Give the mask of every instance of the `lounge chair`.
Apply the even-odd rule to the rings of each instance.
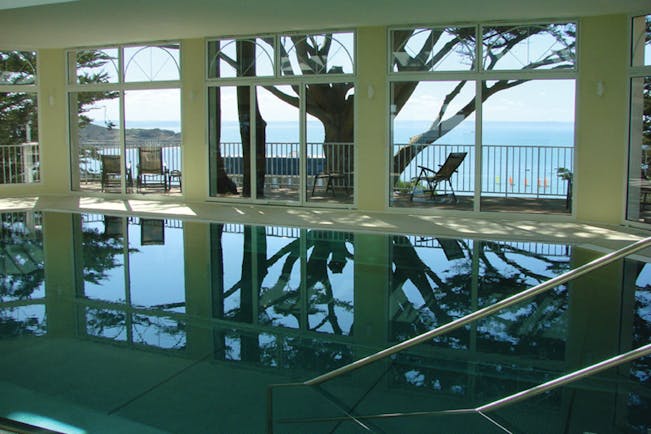
[[[139,160],[137,168],[137,186],[139,190],[144,187],[154,186],[155,187],[162,187],[165,191],[169,191],[169,171],[163,162],[162,153],[162,148],[138,148]]]
[[[436,189],[441,182],[448,182],[449,185],[452,192],[452,197],[456,204],[457,200],[450,178],[456,171],[465,158],[467,154],[466,152],[451,152],[448,156],[444,164],[440,166],[438,172],[425,166],[418,166],[420,169],[419,175],[411,180],[414,186],[410,196],[410,200],[413,200],[414,194],[417,188],[422,185],[423,181],[426,185],[425,191],[429,191],[433,200],[436,195]]]
[[[103,191],[112,186],[120,188],[121,182],[120,155],[100,155],[101,165],[101,190]],[[131,169],[128,164],[126,168],[127,182],[127,186],[132,186],[132,178]]]

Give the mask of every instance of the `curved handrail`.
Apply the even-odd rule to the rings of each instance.
[[[307,386],[315,386],[384,358],[461,327],[467,324],[490,315],[512,305],[535,296],[550,289],[586,274],[646,248],[651,246],[651,236],[616,251],[610,253],[549,280],[498,302],[424,333],[341,367],[301,383]]]

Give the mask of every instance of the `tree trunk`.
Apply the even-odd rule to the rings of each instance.
[[[251,197],[251,173],[250,169],[251,159],[251,152],[250,148],[251,138],[250,109],[250,98],[251,86],[237,86],[237,94],[238,114],[241,140],[243,149],[243,197]],[[256,133],[255,137],[256,179],[257,197],[264,197],[264,188],[266,169],[266,124],[260,112],[256,93],[255,116]],[[239,40],[236,44],[236,49],[238,64],[238,76],[255,76],[255,45]]]

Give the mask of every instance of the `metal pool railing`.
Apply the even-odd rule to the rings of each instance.
[[[481,195],[486,196],[507,197],[511,196],[532,197],[566,198],[569,185],[567,181],[558,176],[557,171],[560,167],[572,171],[574,158],[574,147],[557,146],[511,145],[482,145]],[[421,145],[395,144],[393,148],[393,155],[399,155],[400,151],[407,147],[419,147],[420,151],[412,161],[408,163],[399,160],[395,163],[400,167],[406,166],[403,172],[399,174],[399,182],[393,190],[411,191],[410,181],[418,175],[419,170],[418,166],[425,166],[435,170],[444,162],[450,152],[466,152],[467,156],[451,180],[455,193],[473,194],[475,182],[475,146],[447,144]],[[447,185],[440,184],[442,188],[447,188]]]
[[[40,161],[39,148],[39,144],[35,142],[27,142],[16,145],[0,145],[0,184],[16,184],[37,182],[40,178],[39,167]]]

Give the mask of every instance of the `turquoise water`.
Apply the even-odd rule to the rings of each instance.
[[[613,355],[648,343],[651,335],[651,265],[631,259],[541,295],[441,337],[314,388],[294,387],[274,389],[272,403],[268,399],[268,385],[307,380],[385,347],[441,325],[552,277],[595,257],[595,253],[578,246],[538,242],[460,239],[404,234],[372,234],[283,227],[115,217],[94,214],[16,213],[2,215],[0,318],[0,416],[48,427],[56,423],[61,432],[136,432],[249,433],[267,432],[266,406],[271,403],[274,433],[366,432],[349,419],[315,422],[296,418],[317,418],[474,408]],[[536,433],[579,432],[646,432],[651,426],[651,360],[647,358],[489,414],[511,432]],[[421,432],[476,433],[505,432],[490,421],[475,413],[366,420],[371,432]]]

